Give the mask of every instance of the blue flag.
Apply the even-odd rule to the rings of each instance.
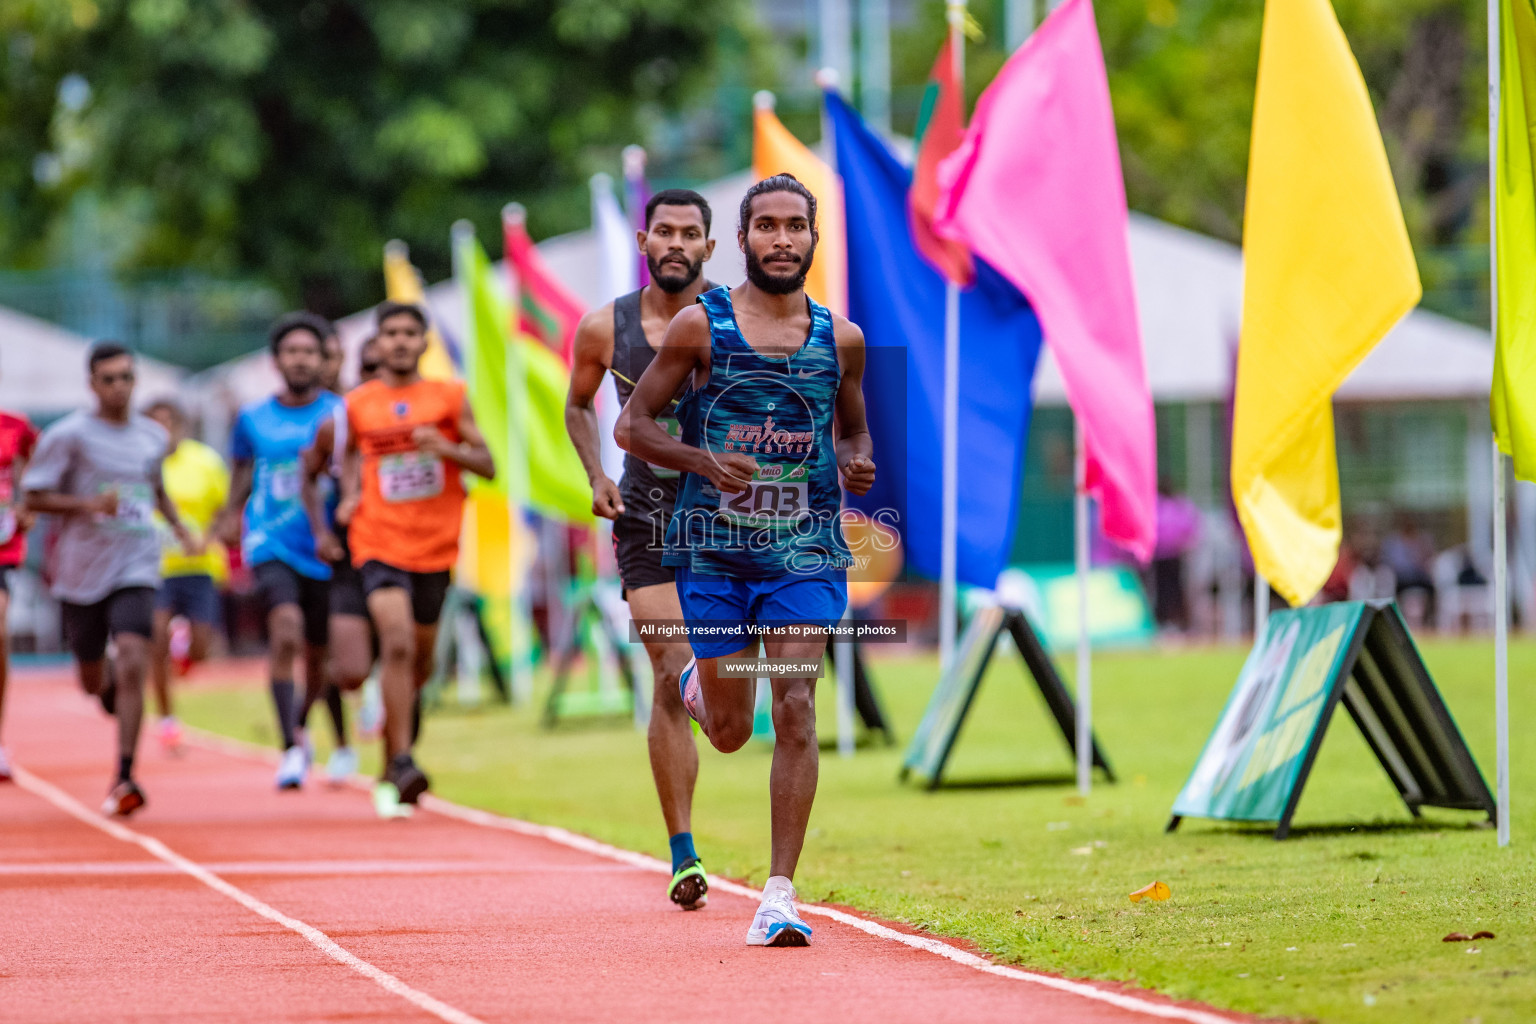
[[[918,252],[910,233],[907,198],[912,174],[839,96],[828,92],[824,98],[835,141],[837,170],[844,184],[847,231],[849,317],[864,331],[868,351],[864,390],[878,473],[875,488],[851,505],[873,516],[881,509],[898,509],[908,570],[938,578],[941,558],[942,454],[945,280]],[[977,259],[975,283],[960,294],[958,582],[991,588],[1008,562],[1021,488],[1023,458],[1032,403],[1032,383],[1041,343],[1040,325],[1025,297],[990,267]]]

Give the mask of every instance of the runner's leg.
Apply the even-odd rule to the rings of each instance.
[[[409,753],[412,707],[415,698],[416,632],[412,621],[410,592],[403,586],[382,586],[368,594],[367,604],[380,641],[380,681],[385,711],[384,734],[386,763],[400,753]]]
[[[113,592],[105,601],[105,620],[116,649],[115,661],[116,711],[119,745],[119,781],[130,781],[142,720],[145,687],[152,647],[155,591],[147,587],[132,587]]]
[[[297,722],[295,702],[295,669],[302,645],[303,619],[301,609],[295,601],[273,605],[268,615],[269,648],[268,661],[269,686],[278,723],[282,750],[287,750],[295,745],[294,730]]]
[[[776,678],[772,680],[775,744],[770,779],[772,834],[770,875],[792,879],[799,859],[818,782],[819,756],[815,717],[815,678]],[[818,662],[825,654],[825,634],[811,640],[801,636],[790,638],[776,632],[765,638],[767,657]]]
[[[168,606],[156,607],[154,615],[149,674],[160,716],[167,719],[173,714],[169,683],[170,669],[170,627],[174,609]]]
[[[645,645],[653,671],[653,703],[647,735],[649,758],[664,820],[670,837],[691,832],[691,806],[698,770],[698,756],[690,721],[679,695],[678,676],[692,655],[687,643],[652,643]],[[674,584],[667,583],[631,589],[627,595],[633,617],[642,620],[682,620],[682,612]]]
[[[755,681],[747,678],[718,677],[718,663],[723,658],[742,658],[756,655],[758,646],[754,643],[730,654],[696,660],[696,667],[703,693],[704,717],[700,727],[717,751],[728,753],[738,750],[751,739],[755,706]]]
[[[362,615],[332,614],[330,621],[330,658],[329,677],[338,688],[349,691],[356,689],[363,684],[373,667],[373,642],[370,621]]]

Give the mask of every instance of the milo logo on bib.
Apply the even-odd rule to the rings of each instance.
[[[788,466],[780,464],[760,465],[747,489],[736,494],[720,493],[719,513],[731,521],[745,526],[760,527],[781,527],[790,525],[808,516],[811,512],[808,499],[808,474],[804,465]]]

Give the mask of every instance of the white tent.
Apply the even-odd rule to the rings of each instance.
[[[0,408],[20,412],[36,419],[48,419],[63,413],[91,405],[93,398],[87,383],[87,356],[91,341],[64,328],[8,308],[0,307]],[[137,360],[136,398],[140,401],[177,393],[183,373],[179,368],[141,356]]]
[[[1242,259],[1239,247],[1133,213],[1130,225],[1130,251],[1150,387],[1156,402],[1224,402],[1229,397],[1241,320]],[[1492,373],[1492,344],[1487,332],[1420,309],[1407,316],[1365,360],[1337,392],[1343,401],[1487,399]],[[1042,356],[1036,387],[1037,403],[1050,406],[1066,405],[1066,395],[1059,373],[1048,353]]]

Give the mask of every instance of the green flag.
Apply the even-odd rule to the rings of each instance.
[[[592,521],[591,502],[585,471],[564,427],[564,402],[569,383],[568,372],[557,354],[523,336],[512,337],[510,307],[498,287],[490,260],[470,229],[455,230],[455,275],[464,295],[467,318],[467,359],[469,397],[477,420],[498,466],[505,469],[491,485],[505,493],[513,504],[556,518],[583,523]]]
[[[1496,280],[1495,365],[1491,394],[1492,429],[1501,451],[1512,457],[1517,478],[1536,482],[1536,291],[1530,284],[1536,277],[1536,150],[1532,119],[1536,114],[1536,11],[1531,0],[1501,0],[1500,106],[1499,129],[1496,144]]]

